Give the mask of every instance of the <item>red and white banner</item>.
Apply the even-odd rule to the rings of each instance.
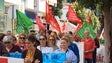
[[[97,50],[96,63],[105,63],[104,59],[105,53],[105,46],[102,44],[100,44],[100,46]]]
[[[76,11],[75,13],[71,5],[69,5],[68,14],[68,20],[73,22],[77,22],[75,23],[80,24],[81,22],[81,21],[78,17],[76,13]]]
[[[5,57],[0,56],[0,63],[24,63],[24,59],[17,58]]]

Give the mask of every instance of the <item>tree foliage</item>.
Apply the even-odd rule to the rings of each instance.
[[[109,1],[112,6],[112,0],[77,0],[77,1],[81,6],[92,9],[93,10],[97,9],[98,10],[102,12],[104,9],[104,7],[108,1]]]
[[[88,15],[87,8],[83,7],[79,4],[77,3],[79,2],[75,2],[73,5],[74,10],[77,14],[79,18],[80,18],[82,22],[86,21],[87,15]],[[98,18],[95,14],[94,11],[91,10],[90,18],[91,22],[91,24],[94,30],[98,30],[100,27],[100,23]]]
[[[101,26],[101,24],[98,18],[95,14],[93,10],[91,13],[91,18],[90,16],[91,20],[91,25],[92,25],[94,30],[99,30]]]
[[[62,0],[57,0],[57,7],[53,6],[52,7],[53,12],[55,16],[59,16],[59,18],[62,14],[62,10],[61,10],[63,6],[62,5]]]
[[[76,1],[77,0],[67,0],[67,2],[72,3]]]

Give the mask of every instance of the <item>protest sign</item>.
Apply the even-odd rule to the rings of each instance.
[[[74,42],[76,41],[72,42],[75,43],[78,47],[79,51],[80,59],[79,63],[84,63],[84,43],[82,42]]]
[[[43,55],[43,63],[64,63],[64,62],[66,58],[66,53],[50,53],[48,54],[46,53],[41,54]]]
[[[24,59],[16,58],[8,57],[4,57],[0,56],[0,63],[24,63]]]

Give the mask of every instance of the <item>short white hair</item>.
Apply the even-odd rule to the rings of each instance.
[[[3,38],[3,42],[12,42],[13,40],[12,36],[6,36]]]
[[[87,28],[84,32],[84,33],[89,32],[90,34],[90,32]]]

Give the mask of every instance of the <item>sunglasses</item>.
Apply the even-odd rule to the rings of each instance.
[[[50,41],[54,41],[54,39],[49,39]]]
[[[20,39],[25,39],[25,37],[20,37]]]
[[[10,42],[4,42],[4,44],[10,44]]]
[[[40,38],[39,40],[46,40],[44,38]]]

